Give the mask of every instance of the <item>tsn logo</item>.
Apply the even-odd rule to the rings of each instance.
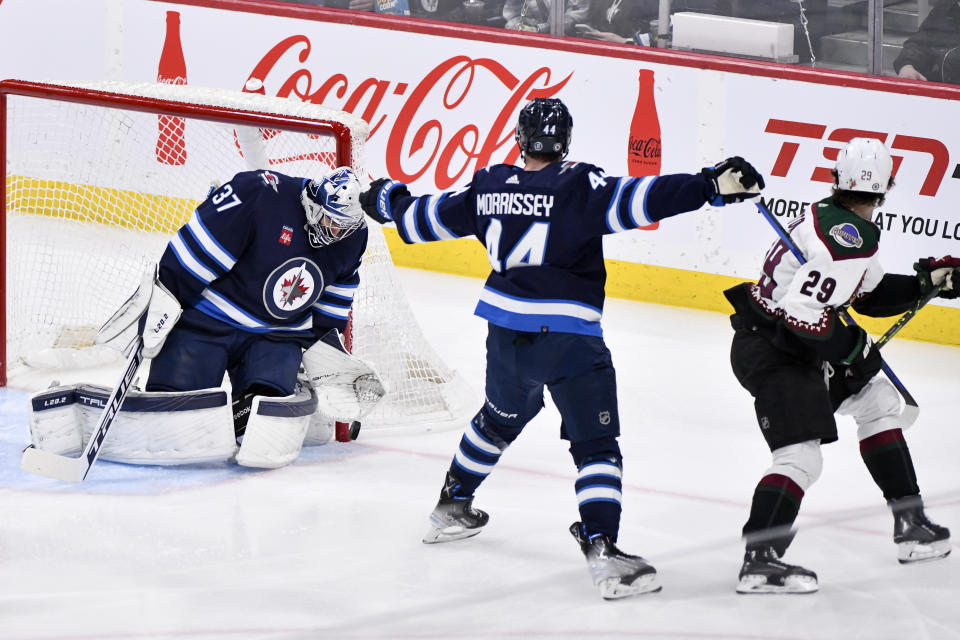
[[[919,193],[925,196],[935,196],[941,186],[949,166],[949,153],[945,145],[938,140],[898,134],[893,135],[892,141],[888,141],[889,133],[840,127],[826,135],[826,141],[835,142],[838,146],[824,145],[823,157],[835,163],[842,145],[855,137],[866,137],[879,139],[892,149],[929,155],[930,165]],[[824,139],[827,129],[827,125],[769,118],[764,132],[794,138],[805,138],[819,141]],[[801,143],[794,140],[784,140],[770,174],[777,177],[786,177],[792,166]],[[810,180],[832,184],[831,167],[814,167]],[[893,154],[893,173],[895,176],[905,156]],[[960,177],[959,164],[952,177]]]

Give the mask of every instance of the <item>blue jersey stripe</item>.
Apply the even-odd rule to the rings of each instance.
[[[182,232],[178,232],[170,242],[168,246],[177,260],[185,270],[198,280],[205,284],[209,284],[219,276],[195,256],[190,249],[183,236]]]
[[[448,240],[455,239],[459,237],[443,224],[438,214],[438,208],[441,202],[446,197],[445,193],[438,196],[430,196],[427,203],[426,216],[427,222],[431,232],[434,236],[434,240]]]
[[[217,240],[209,231],[203,223],[199,216],[195,213],[187,224],[186,227],[202,250],[218,265],[225,271],[230,271],[236,263],[236,259]]]
[[[572,333],[598,337],[602,337],[602,329],[599,321],[589,321],[571,316],[540,314],[526,314],[509,311],[492,305],[482,300],[478,302],[474,314],[498,326],[520,331],[533,332],[541,332],[545,326],[550,331],[565,333]]]
[[[418,208],[419,198],[414,200],[410,205],[403,213],[397,224],[398,231],[401,231],[405,239],[411,243],[422,243],[427,241],[419,234],[417,222]]]
[[[206,300],[200,300],[193,308],[214,319],[236,328],[253,333],[268,333],[281,332],[297,334],[308,334],[313,330],[294,327],[273,326],[263,325],[258,327],[252,326],[238,322],[229,317],[213,304]]]
[[[641,178],[634,187],[628,199],[627,213],[635,228],[651,224],[655,221],[650,219],[647,209],[647,196],[650,188],[656,179],[646,178]]]

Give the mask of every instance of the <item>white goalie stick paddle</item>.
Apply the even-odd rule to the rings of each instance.
[[[143,345],[142,332],[146,314],[140,318],[140,331],[135,339],[122,376],[107,400],[99,420],[89,440],[78,458],[54,454],[38,449],[31,445],[24,450],[21,462],[21,469],[26,472],[70,482],[80,482],[84,480],[98,457],[102,445],[113,422],[132,384],[143,359]]]
[[[900,380],[885,361],[881,357],[881,369],[903,398],[905,405],[898,421],[898,428],[907,428],[915,422],[919,414],[919,407],[916,401]],[[780,238],[801,264],[805,264],[806,260],[789,234],[784,228],[780,222],[761,202],[756,202],[756,207],[776,232]],[[909,321],[922,306],[936,295],[935,293],[920,300],[915,307],[896,323],[875,345],[877,349],[884,344]],[[858,326],[846,310],[837,308],[837,313],[844,323],[854,326]]]

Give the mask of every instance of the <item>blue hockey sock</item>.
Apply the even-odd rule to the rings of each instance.
[[[622,487],[622,472],[619,458],[586,459],[579,467],[575,486],[581,519],[585,526],[587,534],[603,533],[615,542],[618,534],[621,513]]]
[[[599,533],[605,534],[613,541],[617,541],[622,505],[622,458],[616,437],[609,436],[592,440],[571,443],[570,452],[578,471],[575,487],[581,519],[587,535]]]
[[[482,408],[471,422],[461,439],[459,446],[448,471],[459,480],[461,484],[454,490],[454,495],[458,497],[472,496],[476,489],[491,472],[505,449],[519,434],[522,429],[494,423]]]

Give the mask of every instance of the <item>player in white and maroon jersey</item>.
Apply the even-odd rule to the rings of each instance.
[[[898,422],[901,411],[899,393],[886,378],[876,375],[882,366],[879,351],[860,327],[841,323],[837,312],[851,304],[857,312],[871,316],[890,316],[905,312],[938,285],[941,298],[956,298],[960,289],[960,258],[920,259],[915,265],[916,275],[885,274],[878,259],[880,231],[870,220],[893,182],[891,156],[880,140],[855,138],[841,150],[834,172],[835,184],[831,195],[816,204],[790,226],[789,235],[807,261],[802,264],[781,239],[767,252],[762,275],[757,283],[744,283],[724,292],[737,312],[731,318],[735,332],[731,352],[732,369],[740,382],[754,397],[757,420],[774,459],[755,489],[748,521],[743,529],[747,549],[737,591],[741,593],[804,593],[818,590],[815,572],[779,561],[795,535],[792,529],[804,494],[822,472],[821,445],[838,440],[834,412],[855,417],[863,461],[894,514],[894,538],[901,563],[940,558],[950,553],[949,531],[926,518],[911,457]]]

